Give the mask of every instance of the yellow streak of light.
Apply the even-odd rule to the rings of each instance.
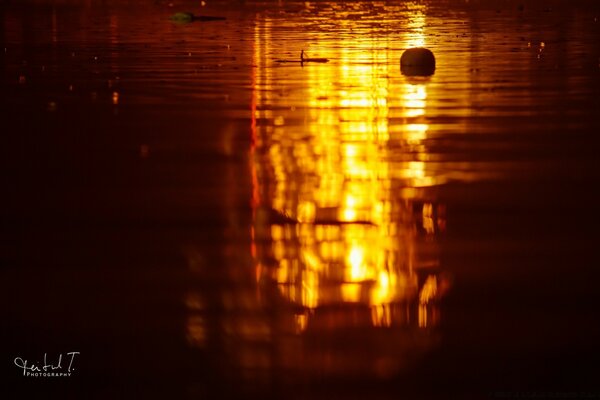
[[[435,276],[429,275],[421,290],[419,297],[419,302],[423,305],[427,304],[437,296],[437,280]]]
[[[345,283],[341,285],[342,300],[346,302],[355,303],[360,301],[361,291],[361,286],[357,284]]]
[[[303,82],[294,88],[295,96],[280,96],[288,90],[284,82],[289,80],[289,68],[260,68],[270,64],[267,55],[283,52],[295,53],[300,51],[271,39],[271,23],[267,20],[258,23],[255,32],[256,88],[255,92],[257,108],[253,116],[262,121],[258,126],[256,146],[265,150],[263,159],[257,162],[259,182],[267,182],[262,190],[263,203],[297,220],[299,225],[287,235],[282,228],[271,227],[271,255],[275,261],[274,276],[282,293],[291,301],[310,309],[338,300],[351,303],[366,302],[371,308],[372,324],[383,327],[392,325],[393,315],[389,304],[400,301],[426,301],[432,289],[430,282],[419,292],[414,268],[416,263],[415,222],[422,218],[424,230],[433,232],[432,219],[425,205],[421,217],[408,200],[419,197],[417,188],[438,184],[438,180],[428,170],[425,142],[428,133],[427,108],[428,96],[426,83],[412,83],[399,79],[396,55],[391,49],[388,39],[366,35],[356,35],[351,39],[335,38],[335,46],[326,46],[332,39],[315,33],[315,43],[324,45],[310,51],[317,57],[328,57],[332,62],[325,64],[307,64],[302,66]],[[426,45],[424,6],[411,3],[412,10],[403,47],[416,47]],[[396,158],[398,151],[392,152],[391,145],[398,142],[409,146],[420,155],[414,159]],[[304,331],[310,314],[295,317],[298,329]],[[332,225],[319,225],[319,221],[331,221]]]

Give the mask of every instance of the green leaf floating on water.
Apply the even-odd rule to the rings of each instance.
[[[192,22],[194,21],[194,17],[193,13],[189,12],[178,12],[170,17],[170,21],[171,20],[175,22],[186,23]]]
[[[178,23],[190,23],[196,21],[214,21],[225,20],[225,17],[215,16],[197,16],[190,12],[178,12],[170,17],[170,21],[171,20]]]

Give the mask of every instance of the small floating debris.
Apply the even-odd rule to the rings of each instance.
[[[196,21],[216,21],[225,20],[225,17],[215,16],[207,16],[195,15],[190,12],[178,12],[171,16],[170,19],[171,21],[179,23],[190,23]]]
[[[429,76],[434,74],[436,63],[434,55],[429,49],[419,47],[417,48],[410,48],[403,53],[400,60],[401,67],[401,71],[404,75],[413,76]]]
[[[298,218],[288,215],[285,211],[265,206],[259,206],[256,210],[256,220],[259,224],[270,225],[293,225],[304,224],[319,225],[336,226],[359,225],[363,225],[376,226],[376,224],[368,220],[341,220],[333,218],[318,218],[308,221],[300,221]]]
[[[305,58],[304,56],[304,52],[302,49],[300,58],[301,62],[310,62],[321,63],[325,63],[329,62],[329,59],[323,58]]]
[[[325,58],[309,58],[304,56],[304,50],[302,50],[300,56],[299,60],[278,59],[274,61],[280,63],[299,63],[301,64],[310,62],[317,63],[325,63],[329,62],[329,59]]]

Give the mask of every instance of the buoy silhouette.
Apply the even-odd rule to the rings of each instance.
[[[434,54],[428,49],[420,47],[416,48],[412,48],[405,50],[400,59],[401,71],[404,75],[413,76],[429,76],[434,74],[436,64]]]

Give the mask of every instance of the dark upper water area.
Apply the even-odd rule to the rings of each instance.
[[[2,180],[0,262],[2,376],[10,398],[170,398],[373,399],[600,398],[600,347],[598,238],[600,95],[600,2],[548,0],[300,1],[4,0],[0,2],[0,108]],[[27,376],[35,371],[14,365],[16,357],[42,369],[45,358],[79,351],[70,377]],[[427,47],[436,57],[433,75],[408,74],[399,67],[402,53],[412,47]]]

